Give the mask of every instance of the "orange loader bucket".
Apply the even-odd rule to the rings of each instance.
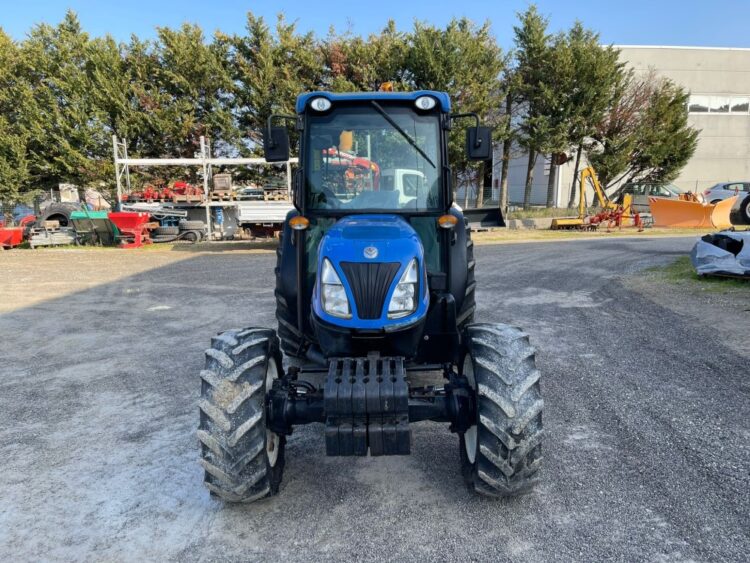
[[[738,196],[733,196],[714,205],[693,201],[680,200],[672,198],[649,197],[649,207],[654,220],[654,226],[659,227],[721,229],[731,228],[730,212]]]

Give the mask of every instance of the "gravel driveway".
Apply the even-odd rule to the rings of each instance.
[[[280,495],[252,506],[226,507],[208,497],[197,461],[197,375],[210,334],[227,328],[251,325],[273,326],[273,253],[88,252],[4,252],[0,268],[9,284],[0,289],[0,334],[0,552],[9,560],[429,560],[744,561],[750,552],[750,356],[728,348],[712,329],[626,288],[617,277],[685,255],[693,240],[675,238],[477,246],[478,321],[506,321],[526,328],[539,350],[538,363],[544,375],[546,444],[542,486],[532,495],[508,502],[479,499],[465,489],[459,472],[458,438],[436,423],[414,424],[412,456],[388,458],[326,458],[321,424],[298,429],[288,440],[286,470]]]

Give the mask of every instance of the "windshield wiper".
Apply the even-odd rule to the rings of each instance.
[[[434,168],[436,168],[436,166],[426,153],[417,145],[416,141],[405,132],[391,117],[376,101],[372,100],[370,102],[381,115],[385,118],[388,123],[402,135],[412,147],[416,149],[423,158]]]

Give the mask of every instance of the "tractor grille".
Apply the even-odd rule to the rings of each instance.
[[[359,318],[368,320],[380,318],[382,312],[385,299],[394,277],[399,269],[400,263],[342,262],[341,266],[352,290]]]

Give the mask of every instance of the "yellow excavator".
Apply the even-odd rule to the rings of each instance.
[[[611,201],[600,184],[593,168],[589,166],[580,172],[581,195],[579,202],[579,215],[575,218],[563,218],[553,219],[551,229],[594,229],[605,223],[610,227],[614,225],[618,227],[628,226],[624,221],[632,221],[632,225],[642,230],[642,221],[640,215],[632,206],[632,194],[624,194],[621,203]],[[672,198],[653,196],[648,197],[649,207],[655,227],[725,229],[731,227],[730,213],[738,196],[728,198],[715,204],[710,204],[700,201],[695,194],[688,192]],[[587,180],[591,183],[601,210],[597,215],[586,215],[586,203],[585,188]]]
[[[596,229],[600,224],[605,224],[609,227],[613,226],[622,227],[624,221],[632,221],[632,225],[642,229],[642,224],[640,215],[632,209],[632,194],[624,194],[621,204],[610,200],[600,183],[593,167],[588,166],[580,172],[580,192],[578,217],[572,218],[557,218],[552,221],[551,229]],[[587,214],[586,187],[587,179],[592,186],[600,208],[599,213],[592,215]]]

